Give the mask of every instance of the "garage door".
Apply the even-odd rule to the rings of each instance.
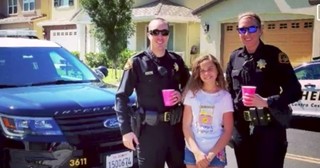
[[[283,51],[287,53],[293,66],[299,65],[300,64],[311,60],[312,48],[313,20],[291,20],[289,21],[284,21],[264,22],[263,32],[262,39],[265,44],[269,44],[274,45],[278,47]],[[222,56],[221,60],[223,65],[225,69],[231,53],[234,50],[242,46],[241,42],[240,42],[236,28],[238,24],[234,23],[223,24]]]
[[[56,42],[65,48],[70,51],[79,51],[78,46],[78,38],[77,33],[75,29],[70,29],[66,30],[51,30],[50,33],[50,40]]]

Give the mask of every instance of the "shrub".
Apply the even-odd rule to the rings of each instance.
[[[79,59],[80,59],[80,52],[78,51],[71,51],[71,53]]]
[[[90,52],[85,55],[85,63],[89,66],[93,68],[96,67],[103,65],[109,67],[107,62],[106,55],[105,53],[96,53]]]

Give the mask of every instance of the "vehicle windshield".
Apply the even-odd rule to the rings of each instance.
[[[57,47],[28,47],[6,48],[0,47],[0,87],[8,87],[31,86],[53,84],[57,84],[80,83],[85,82],[100,81],[91,70],[77,58],[71,54],[63,48]]]
[[[295,71],[296,75],[299,80],[316,80],[320,79],[320,68],[319,64],[309,64],[311,65],[299,67],[295,69]]]

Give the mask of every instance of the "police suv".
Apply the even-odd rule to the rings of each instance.
[[[28,168],[33,167],[44,168],[63,167],[61,168],[78,167],[95,168],[93,167],[118,168],[132,167],[133,161],[133,153],[127,150],[122,144],[122,138],[114,109],[116,87],[102,82],[98,75],[64,48],[53,42],[35,39],[15,38],[0,38],[0,168]],[[133,103],[135,99],[132,95],[130,98]]]
[[[301,65],[294,68],[296,76],[301,84],[303,92],[303,95],[301,100],[292,104],[291,105],[291,106],[293,110],[293,115],[305,116],[310,117],[316,117],[320,118],[320,57],[315,57],[311,62],[305,63]]]

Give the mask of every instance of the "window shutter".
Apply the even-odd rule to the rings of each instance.
[[[54,0],[54,7],[58,7],[59,5],[59,4],[58,0]]]
[[[74,4],[74,0],[69,0],[69,6],[73,6]]]

